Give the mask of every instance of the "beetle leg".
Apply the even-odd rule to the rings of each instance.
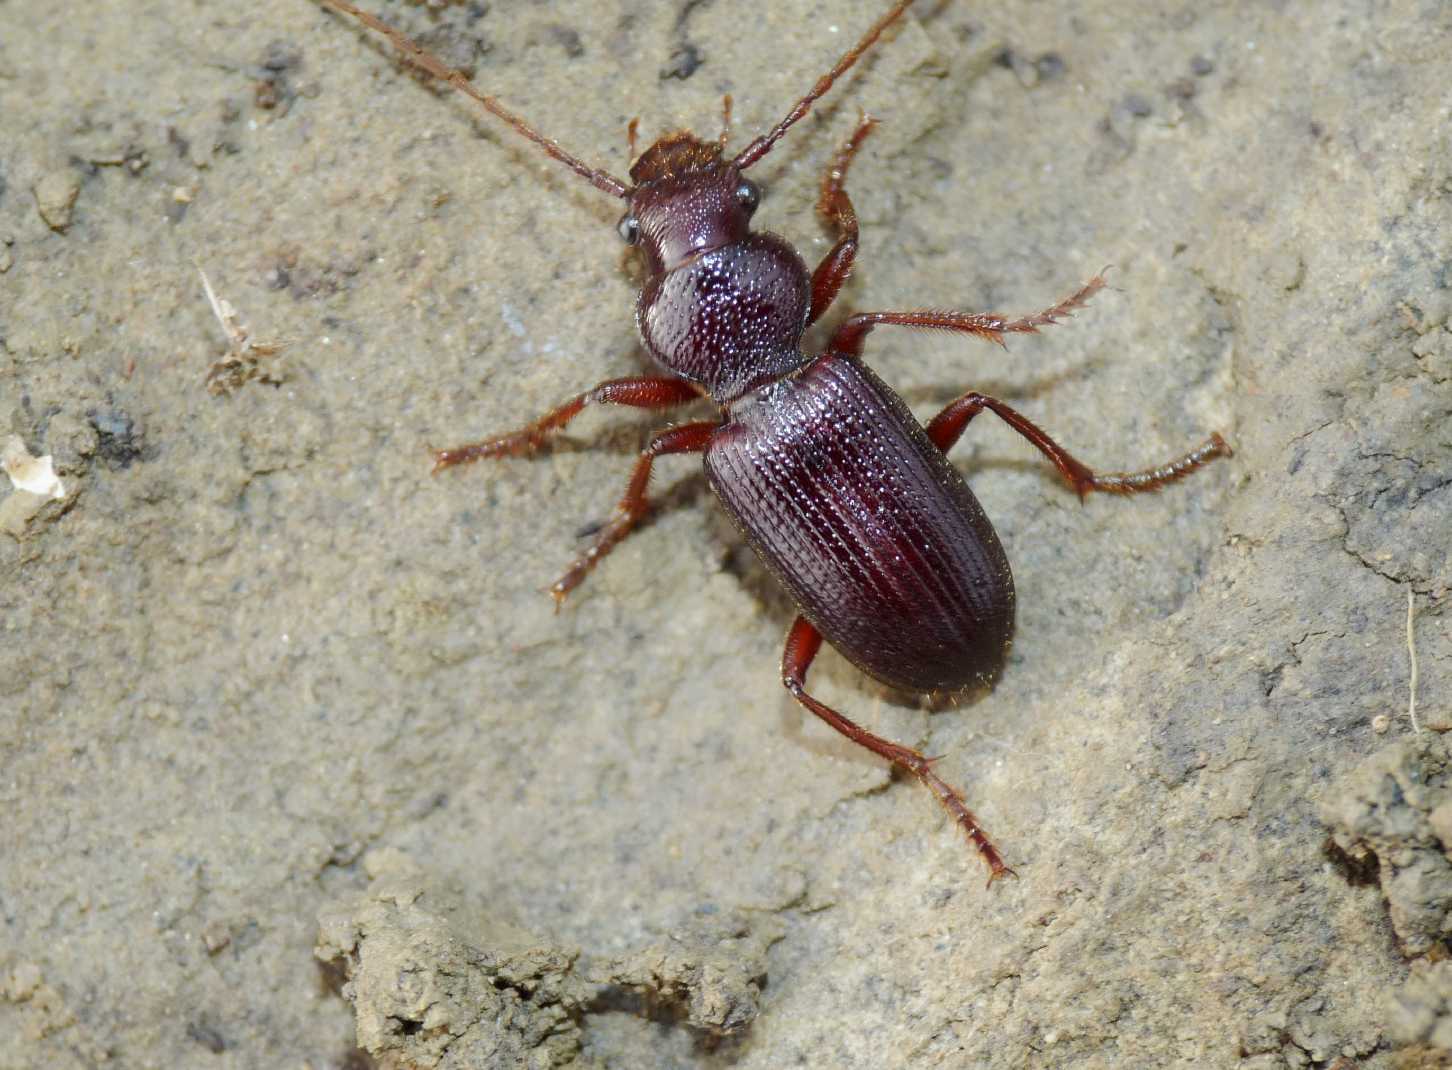
[[[985,408],[991,410],[1048,457],[1081,499],[1091,491],[1125,494],[1154,490],[1180,479],[1218,457],[1231,456],[1232,450],[1218,433],[1213,433],[1204,443],[1182,456],[1165,464],[1136,472],[1097,474],[1062,448],[1034,423],[1000,400],[977,392],[969,392],[951,403],[927,425],[927,434],[944,453],[959,439],[969,422]]]
[[[1014,871],[1004,863],[1001,856],[966,803],[962,793],[938,777],[932,767],[934,760],[914,750],[879,737],[807,694],[804,687],[805,676],[822,644],[821,633],[803,617],[797,616],[789,633],[783,655],[782,676],[784,686],[800,704],[852,741],[872,751],[917,778],[928,788],[967,835],[990,869],[989,883],[1005,875],[1013,875]]]
[[[629,534],[650,508],[646,493],[654,459],[662,455],[703,451],[719,426],[716,422],[703,421],[679,425],[656,434],[642,451],[626,489],[611,518],[598,532],[594,542],[561,576],[549,589],[556,602],[557,610],[571,590],[578,586],[601,559]]]
[[[536,451],[551,434],[562,429],[589,404],[615,404],[647,409],[662,409],[686,404],[702,397],[701,392],[695,385],[680,379],[661,377],[638,377],[608,380],[562,404],[521,430],[459,447],[433,450],[434,474],[453,466],[486,458],[523,455]]]
[[[841,232],[839,239],[813,272],[811,284],[811,303],[808,324],[816,321],[832,303],[851,271],[858,246],[858,223],[854,208],[843,187],[847,171],[862,142],[878,122],[864,112],[854,133],[835,155],[822,183],[816,210]]]
[[[1037,333],[1039,328],[1057,323],[1087,303],[1106,284],[1101,273],[1090,280],[1076,292],[1052,307],[1031,315],[1012,319],[993,313],[965,313],[930,310],[855,314],[842,323],[829,341],[828,351],[845,355],[860,356],[865,337],[876,325],[883,324],[954,331],[978,336],[1004,345],[1003,336],[1010,333]]]

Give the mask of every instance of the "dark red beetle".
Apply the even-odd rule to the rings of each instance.
[[[974,392],[962,395],[922,428],[900,398],[859,360],[865,336],[878,324],[944,329],[1002,342],[1004,334],[1033,332],[1072,313],[1104,285],[1097,276],[1057,306],[1024,318],[936,311],[878,312],[851,316],[833,333],[824,353],[810,357],[799,347],[805,330],[830,306],[851,270],[858,243],[857,219],[843,185],[848,166],[874,124],[865,116],[824,177],[818,208],[841,235],[814,272],[782,238],[749,230],[760,191],[743,176],[912,3],[898,0],[774,128],[731,158],[723,156],[728,132],[707,143],[686,132],[669,133],[633,160],[629,185],[580,161],[396,31],[344,0],[319,0],[387,36],[412,62],[465,94],[601,190],[628,202],[619,233],[643,251],[647,277],[637,303],[636,322],[648,351],[670,375],[607,380],[516,432],[436,454],[436,470],[477,459],[531,453],[591,403],[665,410],[707,397],[720,407],[720,419],[678,425],[655,435],[645,447],[614,515],[550,590],[559,603],[638,523],[650,507],[645,494],[654,458],[667,454],[702,452],[709,483],[736,524],[801,609],[786,640],[782,682],[798,702],[846,736],[914,775],[930,789],[983,855],[993,879],[1009,871],[959,792],[936,775],[930,758],[870,733],[805,692],[805,676],[824,638],[866,673],[895,688],[919,693],[957,690],[989,680],[1002,664],[1012,631],[1015,592],[1007,556],[977,500],[945,454],[980,410],[990,409],[1045,454],[1081,497],[1093,490],[1124,494],[1160,488],[1231,450],[1218,434],[1178,460],[1142,472],[1096,475],[1003,401]]]

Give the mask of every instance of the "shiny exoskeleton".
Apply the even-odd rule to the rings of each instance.
[[[386,35],[412,62],[456,88],[599,189],[628,202],[619,234],[642,252],[647,277],[637,303],[637,326],[648,352],[669,375],[609,380],[571,399],[519,431],[435,454],[436,470],[483,458],[532,453],[588,405],[605,403],[660,410],[708,398],[719,408],[719,419],[677,425],[655,435],[643,451],[614,515],[551,588],[558,604],[649,511],[646,490],[654,458],[668,454],[702,452],[709,484],[753,548],[800,608],[783,653],[782,681],[798,702],[839,731],[917,777],[932,791],[982,854],[993,878],[1010,871],[957,790],[937,776],[931,758],[870,733],[805,692],[805,676],[824,638],[858,667],[887,684],[911,692],[952,692],[990,679],[1002,665],[1012,632],[1015,589],[1005,552],[979,504],[945,454],[977,413],[990,409],[1044,453],[1081,497],[1092,490],[1123,494],[1158,488],[1231,451],[1218,434],[1169,464],[1133,473],[1095,474],[1004,402],[972,391],[958,398],[923,428],[903,403],[860,359],[864,338],[878,324],[944,329],[1001,342],[1006,334],[1033,332],[1072,313],[1104,285],[1097,276],[1060,304],[1028,317],[919,311],[857,314],[842,322],[818,356],[802,351],[803,332],[829,307],[851,270],[858,244],[858,222],[843,185],[848,166],[875,123],[866,116],[835,157],[822,183],[819,210],[840,236],[813,271],[783,238],[749,229],[760,191],[744,175],[911,4],[898,0],[772,130],[727,158],[731,98],[726,99],[726,130],[713,142],[682,132],[666,135],[633,160],[628,184],[579,160],[397,32],[344,0],[319,0]]]

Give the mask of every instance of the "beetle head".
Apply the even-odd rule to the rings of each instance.
[[[620,232],[626,243],[643,247],[650,275],[672,270],[698,255],[742,240],[749,232],[750,220],[759,200],[759,188],[743,176],[735,161],[723,159],[719,142],[703,142],[685,131],[661,137],[636,160],[629,173],[634,184],[628,195],[629,208],[619,224]]]

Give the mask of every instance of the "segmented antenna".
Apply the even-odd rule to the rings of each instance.
[[[822,76],[808,93],[800,99],[784,119],[767,134],[756,138],[736,157],[734,163],[737,168],[744,170],[764,156],[791,126],[803,117],[814,103],[829,91],[837,79],[854,65],[868,49],[874,45],[885,29],[901,16],[913,0],[898,0],[867,32],[852,49],[845,53],[828,73]]]
[[[627,185],[604,170],[592,168],[564,149],[555,141],[541,134],[520,117],[503,106],[495,97],[480,93],[462,73],[447,66],[408,37],[375,17],[344,0],[318,0],[323,6],[356,19],[371,29],[387,37],[407,61],[468,97],[543,150],[547,155],[563,164],[597,188],[618,198],[627,198],[630,190]]]

